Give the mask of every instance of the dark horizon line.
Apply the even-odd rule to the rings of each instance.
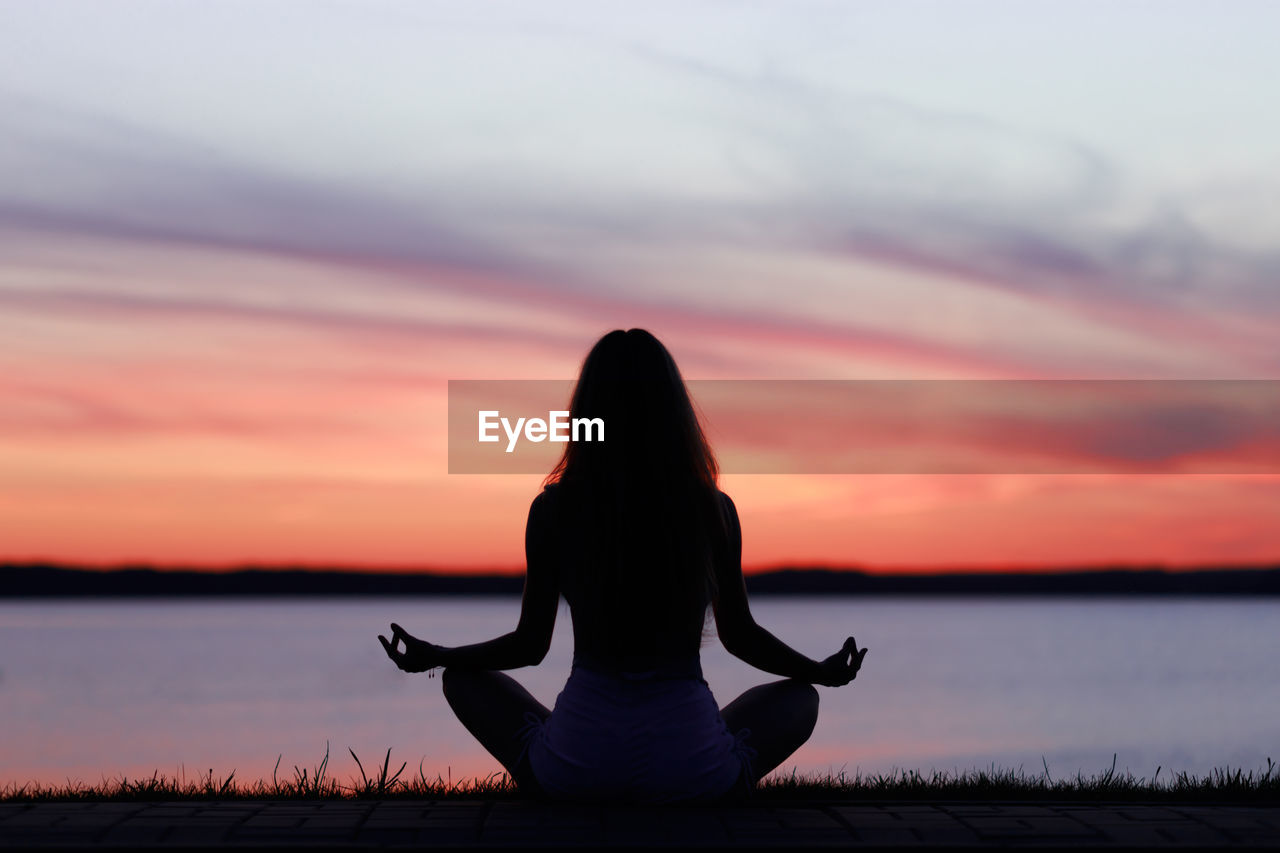
[[[244,572],[304,572],[314,574],[420,575],[488,577],[523,577],[525,567],[516,565],[458,566],[433,564],[324,563],[293,560],[208,563],[165,562],[142,559],[126,559],[107,562],[80,562],[41,557],[0,557],[0,572],[12,569],[43,568],[103,574],[139,570],[161,573],[182,573],[222,575]],[[1153,560],[1137,561],[1112,560],[1087,563],[1045,564],[1022,564],[1009,562],[895,565],[881,565],[816,561],[773,562],[764,564],[743,564],[746,577],[790,571],[819,571],[835,573],[854,573],[877,577],[936,577],[958,575],[981,575],[1092,574],[1118,571],[1184,573],[1240,571],[1265,571],[1280,568],[1279,554],[1274,560],[1181,564]]]
[[[0,599],[43,598],[273,597],[376,596],[519,596],[524,573],[459,574],[435,571],[370,571],[305,567],[239,567],[226,572],[138,565],[101,569],[47,562],[0,562]],[[1280,596],[1280,564],[1248,567],[1202,567],[1189,569],[1114,567],[1028,571],[965,571],[900,574],[873,573],[859,567],[785,566],[745,575],[748,590],[752,595],[985,596]]]

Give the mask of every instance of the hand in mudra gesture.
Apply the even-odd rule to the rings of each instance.
[[[864,648],[858,650],[854,637],[849,637],[839,651],[821,662],[821,679],[816,682],[825,686],[842,686],[847,684],[855,678],[861,666],[868,649]]]
[[[437,647],[432,644],[414,637],[407,632],[396,623],[391,623],[392,638],[389,642],[386,637],[379,634],[378,638],[388,656],[403,672],[420,672],[432,670],[441,665],[438,661]],[[404,649],[399,648],[403,643]],[[429,672],[430,677],[435,673]]]

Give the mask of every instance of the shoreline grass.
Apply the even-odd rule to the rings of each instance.
[[[888,773],[772,774],[759,785],[749,802],[798,800],[1045,801],[1116,801],[1280,803],[1280,766],[1268,758],[1266,769],[1219,768],[1202,777],[1183,772],[1168,774],[1161,781],[1159,767],[1150,779],[1115,769],[1114,756],[1111,769],[1098,774],[1053,778],[1046,764],[1042,773],[996,768],[947,771],[892,770]],[[394,770],[389,748],[381,764],[367,772],[361,759],[349,749],[359,772],[343,781],[330,771],[328,750],[315,768],[294,766],[290,776],[279,776],[279,758],[270,780],[239,781],[234,770],[223,778],[210,771],[193,779],[184,776],[117,777],[93,784],[70,780],[61,786],[11,782],[0,785],[0,802],[289,800],[415,799],[522,799],[506,772],[455,780],[450,776],[428,777],[420,764],[416,775],[404,777],[407,761]]]

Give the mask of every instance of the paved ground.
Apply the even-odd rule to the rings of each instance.
[[[491,801],[230,802],[0,804],[0,848],[24,847],[69,848],[117,846],[211,847],[290,846],[349,848],[634,845],[879,847],[884,846],[1184,846],[1188,845],[1280,847],[1280,803],[1273,807],[1192,805],[959,803],[778,803],[725,807],[598,807]]]

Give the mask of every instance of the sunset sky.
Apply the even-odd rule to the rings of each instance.
[[[525,515],[540,476],[447,474],[446,384],[449,379],[572,379],[589,346],[610,328],[646,327],[666,342],[688,379],[1280,379],[1280,111],[1275,110],[1280,5],[1268,2],[532,3],[324,2],[0,2],[0,557],[107,565],[128,561],[219,567],[245,563],[520,569]],[[1243,564],[1280,560],[1280,475],[725,475],[743,520],[745,564],[856,564],[887,569],[1132,564]]]

